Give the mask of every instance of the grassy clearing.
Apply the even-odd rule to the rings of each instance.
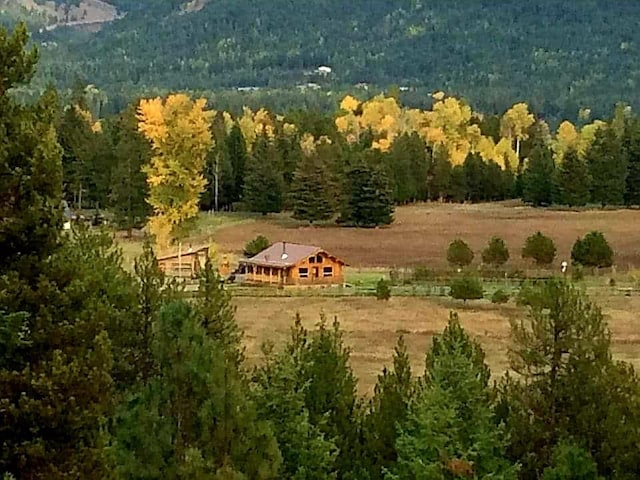
[[[510,342],[510,319],[524,315],[524,311],[512,303],[502,306],[495,306],[486,301],[471,302],[467,305],[444,298],[394,297],[386,303],[370,297],[344,297],[340,298],[304,297],[274,298],[236,297],[233,301],[237,309],[237,320],[245,332],[245,342],[249,362],[254,363],[260,361],[260,345],[268,340],[280,346],[286,341],[296,313],[300,313],[306,328],[314,328],[323,313],[330,322],[337,316],[345,333],[346,342],[352,350],[351,364],[359,380],[359,388],[362,393],[370,393],[383,366],[390,364],[395,343],[399,334],[405,335],[415,374],[424,371],[424,356],[433,335],[442,331],[452,310],[458,311],[463,325],[483,346],[487,355],[487,361],[496,377],[502,375],[508,367],[507,354]],[[612,332],[612,349],[616,358],[631,362],[636,368],[640,367],[640,322],[636,313],[640,307],[640,296],[599,295],[593,297],[601,305],[609,321]]]
[[[480,253],[492,236],[498,235],[504,238],[511,252],[510,266],[524,269],[528,267],[519,254],[527,236],[539,230],[553,238],[559,248],[555,267],[558,271],[561,261],[570,258],[571,247],[577,238],[593,230],[602,230],[616,252],[616,262],[621,270],[640,266],[640,229],[636,228],[640,221],[640,210],[610,210],[566,211],[539,209],[500,203],[471,205],[428,204],[397,207],[394,224],[388,227],[373,229],[342,228],[334,226],[311,227],[292,221],[281,215],[254,218],[254,221],[222,228],[216,231],[214,239],[222,251],[239,253],[247,241],[262,233],[273,241],[283,240],[320,246],[339,256],[353,267],[408,267],[425,264],[431,268],[446,267],[446,250],[449,242],[456,238],[465,238],[476,254],[475,264],[479,263]]]

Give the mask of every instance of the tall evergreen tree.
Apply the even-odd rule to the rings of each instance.
[[[562,204],[572,207],[585,205],[589,202],[590,196],[590,191],[591,177],[589,173],[589,167],[584,161],[579,158],[578,153],[574,150],[570,150],[565,153],[562,163],[556,171],[555,180],[556,191],[555,189],[556,202]]]
[[[626,158],[627,170],[624,201],[626,205],[640,205],[640,119],[637,118],[630,122],[625,130],[625,134],[623,138],[623,152]]]
[[[113,169],[110,196],[110,206],[114,214],[117,225],[131,232],[133,228],[143,226],[150,212],[150,207],[146,201],[148,193],[148,187],[143,167],[150,161],[151,151],[149,144],[137,131],[137,121],[134,108],[131,107],[120,115],[113,130],[113,137],[115,163]]]
[[[233,473],[240,478],[276,479],[280,468],[281,458],[275,439],[267,422],[257,418],[256,408],[249,396],[248,388],[239,376],[235,366],[225,360],[225,347],[209,336],[199,316],[189,304],[182,302],[173,302],[164,307],[154,328],[152,347],[157,374],[133,392],[119,410],[116,427],[118,474],[127,478],[205,479]]]
[[[333,194],[333,189],[329,182],[329,171],[317,154],[313,153],[309,156],[304,156],[296,171],[291,185],[290,202],[294,218],[310,222],[327,220],[331,218],[335,211]]]
[[[620,205],[624,203],[624,195],[626,186],[627,166],[626,158],[623,152],[621,142],[613,128],[602,127],[597,130],[594,141],[588,151],[586,157],[591,179],[590,186],[591,200],[604,206],[609,205]],[[579,178],[573,181],[578,182]]]
[[[245,166],[247,162],[247,154],[246,143],[241,130],[237,124],[234,124],[225,140],[225,151],[226,161],[233,175],[233,189],[230,196],[232,202],[237,202],[241,199],[243,191],[245,174]]]
[[[415,133],[411,134],[404,134],[394,141],[389,154],[385,156],[388,174],[392,188],[394,203],[403,204],[425,199],[427,183],[428,165],[425,157],[426,147],[423,140]]]
[[[467,199],[472,202],[479,202],[485,200],[490,196],[487,190],[487,179],[486,164],[478,154],[468,154],[463,165],[463,169],[465,176],[465,181],[467,193]]]
[[[248,210],[264,214],[281,211],[283,207],[283,182],[282,173],[278,166],[277,153],[273,144],[266,136],[260,136],[256,141],[246,166],[246,173],[243,188],[243,202]]]
[[[332,326],[327,326],[323,318],[316,333],[310,335],[302,328],[298,320],[292,349],[295,355],[301,355],[301,375],[302,383],[307,385],[305,392],[305,403],[311,423],[319,427],[326,438],[334,441],[338,451],[336,466],[339,479],[352,478],[351,474],[359,463],[355,461],[359,456],[359,435],[357,419],[358,409],[356,398],[356,379],[349,365],[349,349],[344,346],[343,335],[336,319]]]
[[[583,294],[574,287],[554,279],[535,288],[528,295],[529,312],[527,317],[512,321],[513,348],[510,352],[511,369],[519,376],[506,379],[503,394],[507,424],[511,436],[510,455],[522,465],[522,479],[539,479],[544,470],[552,464],[552,456],[555,446],[565,439],[570,439],[587,448],[598,465],[599,473],[607,478],[632,478],[639,451],[633,447],[639,419],[638,380],[630,367],[612,361],[610,350],[610,335],[600,309],[588,301]]]
[[[432,152],[431,159],[427,176],[427,181],[428,199],[434,201],[450,197],[452,177],[453,177],[452,167],[450,162],[444,151],[440,150]],[[464,199],[464,191],[462,197]],[[457,199],[453,201],[459,201]]]
[[[426,372],[422,387],[414,401],[410,404],[408,418],[401,426],[401,432],[397,440],[398,464],[390,478],[486,478],[517,479],[517,469],[506,459],[505,452],[507,443],[503,428],[496,421],[489,386],[489,371],[484,362],[484,353],[478,343],[470,339],[460,325],[457,316],[453,316],[441,337],[435,337],[426,361]]]
[[[337,474],[335,464],[337,452],[333,439],[324,435],[323,430],[327,426],[312,423],[306,403],[309,382],[304,379],[302,373],[307,369],[300,341],[306,337],[299,322],[292,328],[292,339],[282,352],[274,355],[272,347],[265,345],[265,363],[255,372],[255,378],[258,388],[256,400],[261,418],[271,420],[283,459],[281,477],[298,480],[321,480],[335,478]]]
[[[523,200],[536,206],[549,205],[552,203],[553,197],[554,174],[555,168],[551,150],[545,145],[539,144],[534,146],[529,156],[524,170],[522,176]]]
[[[4,60],[0,63],[0,135],[3,153],[0,160],[0,274],[17,269],[19,274],[34,278],[38,276],[38,263],[48,257],[57,248],[62,220],[62,188],[61,151],[56,139],[54,124],[57,102],[56,96],[50,91],[33,107],[19,106],[8,93],[9,89],[27,84],[33,75],[38,55],[36,50],[26,51],[25,46],[28,41],[26,27],[21,23],[12,34],[0,27],[0,54]]]
[[[344,186],[345,191],[341,219],[345,223],[361,227],[372,227],[389,224],[393,221],[393,214],[394,208],[388,183],[385,173],[379,166],[371,166],[363,159],[357,159],[355,163],[349,167],[346,176]]]
[[[392,470],[397,462],[396,442],[398,435],[398,427],[405,422],[407,416],[409,404],[413,398],[416,386],[415,380],[412,376],[410,362],[404,337],[400,337],[394,351],[392,370],[385,368],[378,378],[364,423],[364,452],[366,459],[370,480],[383,479],[385,470]]]

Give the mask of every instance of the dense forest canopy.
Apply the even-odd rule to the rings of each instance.
[[[523,2],[512,0],[494,2],[453,0],[436,2],[409,0],[322,0],[311,2],[236,0],[214,0],[207,2],[166,1],[149,3],[129,0],[111,0],[112,4],[127,15],[94,33],[62,28],[35,35],[34,42],[43,43],[39,85],[53,79],[59,87],[68,87],[78,79],[101,87],[115,103],[160,90],[193,90],[212,96],[217,92],[246,87],[278,92],[311,82],[321,86],[322,92],[296,92],[287,98],[288,107],[308,106],[307,96],[326,98],[313,100],[315,107],[329,109],[337,104],[337,94],[326,101],[328,91],[345,93],[356,85],[365,83],[378,92],[394,84],[402,87],[404,103],[423,107],[424,93],[438,90],[464,97],[481,111],[501,113],[517,101],[527,101],[532,110],[550,120],[575,119],[581,108],[591,108],[597,117],[606,114],[617,101],[637,104],[640,68],[635,31],[640,9],[638,2],[592,0],[577,2],[554,0]],[[332,72],[325,77],[312,74],[321,65],[331,66]],[[225,109],[241,101],[224,95]],[[185,5],[203,7],[185,14]],[[276,100],[270,99],[266,106],[277,108]]]

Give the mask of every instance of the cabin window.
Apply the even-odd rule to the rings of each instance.
[[[265,267],[264,270],[265,275],[270,276],[271,274],[271,269],[269,267]]]
[[[315,262],[315,255],[314,257],[310,257],[308,260],[308,261],[310,264],[314,264]]]
[[[258,275],[262,275],[263,269],[261,266],[258,266],[256,270],[256,274]]]
[[[323,257],[319,255],[317,255],[316,259],[316,263],[323,263]]]
[[[323,276],[326,277],[332,277],[333,275],[333,267],[329,266],[330,267],[324,267],[323,270]]]
[[[302,278],[308,278],[308,268],[299,268],[299,277]]]

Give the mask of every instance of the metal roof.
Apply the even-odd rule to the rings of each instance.
[[[286,242],[277,242],[255,256],[241,262],[266,266],[283,267],[288,267],[296,265],[306,258],[321,252],[327,253],[322,248],[315,246],[304,245]]]

